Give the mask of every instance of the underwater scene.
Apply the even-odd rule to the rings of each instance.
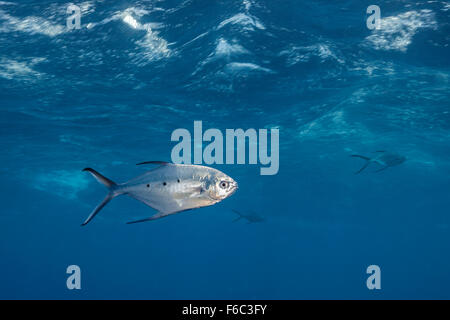
[[[168,0],[0,1],[0,203],[0,299],[429,299],[450,299],[450,1],[320,0]]]

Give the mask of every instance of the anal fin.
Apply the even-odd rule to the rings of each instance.
[[[155,220],[166,216],[170,214],[171,213],[163,213],[159,212],[154,215],[148,218],[138,220],[134,221],[127,222],[127,224],[131,224],[145,222]]]
[[[388,167],[389,169],[389,166],[385,166],[380,169],[374,172],[376,172],[376,173],[386,170]]]

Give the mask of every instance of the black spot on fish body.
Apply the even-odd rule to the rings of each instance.
[[[147,184],[147,188],[151,187],[149,186],[151,185]]]
[[[163,182],[163,185],[166,186],[168,184],[165,182]]]
[[[177,179],[177,182],[180,183],[180,179]]]

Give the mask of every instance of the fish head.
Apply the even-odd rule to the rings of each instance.
[[[399,156],[397,159],[398,163],[400,164],[406,161],[408,159],[404,156]]]
[[[407,160],[407,159],[405,156],[396,154],[389,154],[387,158],[385,160],[386,164],[390,166],[393,166],[401,164]]]
[[[238,185],[236,181],[227,175],[219,171],[213,177],[208,189],[208,194],[212,199],[220,201],[230,196],[238,189]]]

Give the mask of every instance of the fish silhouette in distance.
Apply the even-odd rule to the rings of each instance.
[[[391,167],[399,165],[406,161],[406,157],[398,154],[384,151],[376,151],[377,156],[372,158],[360,155],[351,155],[351,157],[356,157],[364,159],[366,162],[361,169],[354,174],[358,174],[368,167],[370,163],[377,163],[383,167],[375,172],[379,172]]]
[[[265,220],[264,218],[252,212],[250,213],[242,213],[234,209],[231,210],[239,216],[232,222],[235,222],[241,219],[244,219],[248,221],[248,223],[253,223],[264,222]]]

